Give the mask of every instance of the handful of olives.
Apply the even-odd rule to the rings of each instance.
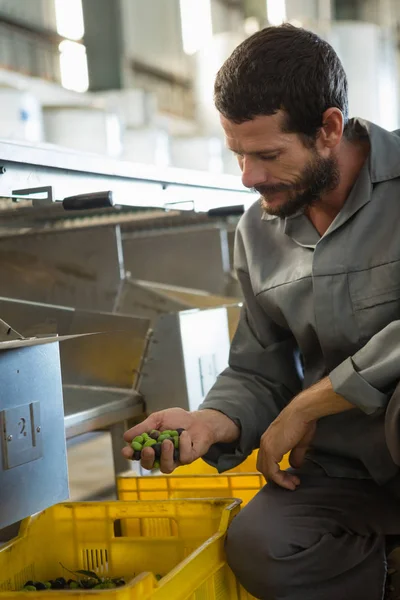
[[[133,460],[140,461],[142,450],[147,447],[151,447],[155,453],[155,461],[152,469],[159,469],[162,449],[162,442],[168,439],[172,441],[174,445],[174,460],[176,463],[179,459],[179,438],[184,429],[179,428],[175,430],[165,430],[163,431],[153,430],[148,433],[144,433],[134,438],[131,443],[131,446],[134,452],[133,456]]]

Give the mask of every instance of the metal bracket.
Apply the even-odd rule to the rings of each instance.
[[[42,436],[40,418],[40,402],[35,402],[23,405],[4,410],[0,413],[3,453],[3,465],[5,470],[13,468],[23,464],[28,463],[42,457]]]
[[[52,204],[55,200],[52,186],[43,186],[45,187],[29,188],[16,190],[12,190],[12,200],[16,202],[23,200],[32,200],[33,206],[38,206],[45,204]],[[34,197],[38,195],[38,193],[42,197]]]

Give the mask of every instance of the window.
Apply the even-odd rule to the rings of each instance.
[[[285,0],[266,0],[267,4],[267,18],[270,25],[275,26],[281,25],[282,23],[286,21],[286,4]]]
[[[183,49],[186,54],[193,54],[203,46],[212,35],[212,27],[211,0],[180,0],[180,9]]]
[[[63,37],[73,40],[82,40],[84,33],[84,25],[82,5],[82,0],[55,0],[56,25],[58,34]]]
[[[61,82],[63,87],[79,92],[83,92],[87,91],[89,86],[86,50],[85,46],[76,42],[68,40],[65,40],[59,44],[60,56],[60,60]]]
[[[82,5],[82,0],[55,0],[55,7],[57,31],[60,36],[67,38],[59,44],[60,58],[60,64],[61,80],[62,86],[68,89],[79,92],[84,92],[88,90],[89,84],[87,59],[85,45],[72,40],[82,40],[84,33],[84,25]]]

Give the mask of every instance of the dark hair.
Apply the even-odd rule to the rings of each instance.
[[[336,53],[330,45],[312,32],[287,24],[276,27],[268,27],[256,33],[240,44],[222,66],[217,75],[214,90],[214,97],[216,108],[226,118],[236,123],[242,123],[258,116],[275,114],[280,108],[286,111],[288,117],[284,129],[289,132],[296,132],[315,139],[318,131],[322,126],[322,115],[328,108],[336,107],[342,111],[346,125],[348,118],[348,90],[346,74]]]

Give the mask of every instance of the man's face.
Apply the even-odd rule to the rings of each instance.
[[[284,114],[280,111],[274,115],[258,117],[240,124],[233,123],[221,115],[221,123],[225,133],[227,147],[237,155],[242,174],[242,181],[245,186],[259,192],[262,207],[266,213],[283,218],[290,216],[316,203],[323,194],[336,188],[339,183],[340,175],[336,158],[325,149],[318,147],[318,141],[307,147],[299,134],[283,132]]]

